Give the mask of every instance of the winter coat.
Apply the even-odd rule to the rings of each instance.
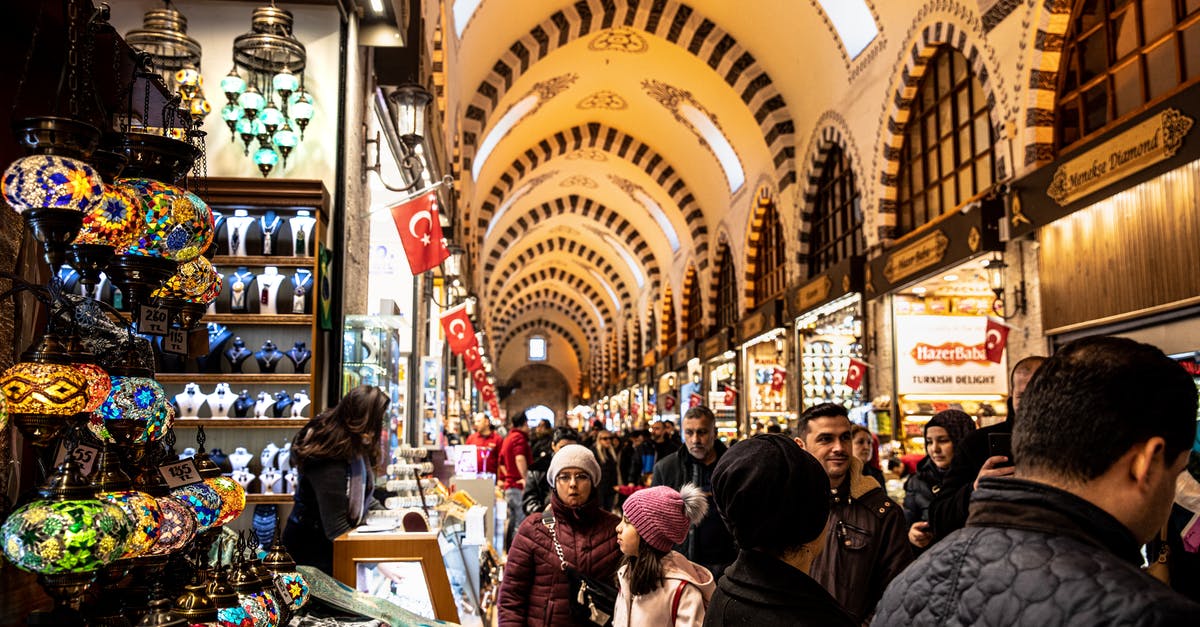
[[[918,463],[916,474],[910,475],[905,482],[905,494],[903,506],[906,520],[910,526],[914,523],[928,520],[928,509],[931,502],[940,491],[946,473],[937,467],[927,455]]]
[[[652,479],[652,486],[666,485],[678,491],[685,483],[692,483],[700,487],[707,495],[709,507],[708,513],[700,523],[692,526],[687,538],[674,548],[692,561],[707,568],[719,580],[724,570],[737,556],[737,545],[721,518],[712,497],[712,475],[716,462],[706,466],[702,464],[691,455],[687,448],[683,447],[676,452],[661,459],[655,464]],[[718,440],[715,444],[718,461],[728,448]]]
[[[750,627],[853,627],[856,623],[824,588],[805,573],[772,556],[754,550],[742,550],[718,583],[709,604],[704,623],[705,627],[745,626]]]
[[[591,449],[595,455],[601,469],[601,477],[597,485],[603,509],[611,511],[615,503],[617,493],[614,488],[618,485],[619,475],[619,452],[615,449],[609,449],[607,457],[602,457],[599,450],[599,446],[593,445]]]
[[[953,458],[941,485],[941,489],[927,508],[927,518],[936,541],[963,527],[967,521],[971,497],[975,482],[984,464],[989,457],[989,435],[993,433],[1000,434],[1011,434],[1013,427],[1013,413],[1010,406],[1009,420],[973,431],[955,446]]]
[[[974,492],[967,526],[937,543],[890,584],[879,605],[872,625],[965,625],[994,626],[1197,625],[1200,607],[1138,569],[1142,561],[1139,543],[1123,524],[1106,512],[1073,494],[1042,484],[1016,479],[984,478]]]
[[[613,620],[613,627],[668,626],[680,626],[699,627],[703,624],[708,604],[716,587],[712,574],[705,568],[689,561],[675,550],[664,555],[661,562],[664,578],[663,584],[653,592],[633,597],[629,590],[629,582],[625,574],[629,568],[626,564],[618,571],[619,590]],[[683,588],[675,615],[675,622],[671,623],[672,607],[680,584]]]
[[[548,503],[550,492],[550,487],[546,477],[553,455],[546,455],[533,460],[526,473],[525,485],[522,495],[522,507],[525,514],[529,515],[542,512]]]
[[[914,559],[907,537],[908,526],[900,507],[890,500],[874,478],[861,474],[861,460],[850,456],[851,467],[841,485],[835,488],[831,497],[829,521],[824,549],[813,561],[810,575],[829,591],[857,622],[867,621],[888,584]]]
[[[519,526],[508,553],[499,595],[499,623],[500,627],[547,626],[568,626],[576,624],[570,616],[569,585],[568,575],[561,567],[549,529],[544,525],[541,512],[528,516]],[[600,508],[598,494],[593,492],[592,498],[580,508],[569,508],[552,492],[551,509],[556,521],[556,532],[566,562],[586,576],[616,586],[615,578],[621,555],[615,529],[621,518]]]

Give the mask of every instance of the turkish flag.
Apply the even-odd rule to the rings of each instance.
[[[688,405],[689,409],[695,407],[699,406],[703,403],[703,398],[700,394],[692,393],[689,397],[689,403]]]
[[[777,392],[783,389],[784,385],[785,385],[787,372],[783,367],[774,367],[770,384],[772,391]]]
[[[989,361],[998,364],[1002,362],[1008,334],[1010,330],[1008,326],[988,316],[987,322],[985,340],[985,344],[986,356]]]
[[[867,364],[859,359],[851,358],[849,362],[844,383],[848,387],[854,390],[858,390],[861,386],[866,372]]]
[[[676,402],[674,394],[667,394],[662,396],[662,403],[665,411],[672,412],[675,408]]]
[[[480,393],[481,398],[486,402],[490,402],[491,400],[495,399],[495,387],[489,384],[482,389]]]
[[[487,385],[487,373],[481,368],[471,372],[472,379],[476,389],[481,392]]]
[[[733,387],[725,384],[724,389],[724,397],[723,401],[726,406],[732,406],[736,404],[737,390]]]
[[[391,207],[391,213],[402,243],[413,275],[420,274],[437,266],[450,255],[443,235],[438,215],[436,194],[431,192]]]
[[[440,316],[440,321],[446,336],[447,342],[452,353],[462,355],[466,349],[477,345],[474,329],[466,310],[466,303],[446,311]]]
[[[477,370],[482,370],[483,367],[478,345],[473,343],[462,352],[463,361],[466,368],[469,372]]]
[[[488,403],[489,409],[493,418],[500,418],[500,410],[498,402],[495,398]]]

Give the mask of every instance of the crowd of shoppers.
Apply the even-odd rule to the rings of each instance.
[[[955,408],[939,412],[924,426],[925,454],[907,470],[902,503],[887,497],[877,437],[851,422],[843,405],[822,404],[798,414],[781,434],[759,434],[727,447],[716,438],[715,416],[704,406],[690,408],[676,431],[668,421],[620,436],[595,423],[583,433],[560,427],[541,437],[531,453],[523,414],[516,417],[498,458],[511,514],[511,494],[539,484],[549,498],[540,507],[520,509],[500,591],[500,625],[999,625],[1198,624],[1200,581],[1186,575],[1163,583],[1145,572],[1143,547],[1151,541],[1150,558],[1183,552],[1170,572],[1196,572],[1175,566],[1196,558],[1176,536],[1187,521],[1169,520],[1178,482],[1187,489],[1197,482],[1183,470],[1190,460],[1200,475],[1200,437],[1196,432],[1197,391],[1189,374],[1157,348],[1125,339],[1105,337],[1076,340],[1050,357],[1018,361],[1011,374],[1007,421],[978,430],[973,417]],[[598,588],[613,586],[607,611],[579,614],[581,576]],[[547,449],[544,475],[533,474],[538,448]],[[1173,544],[1161,540],[1163,528],[1174,529]]]

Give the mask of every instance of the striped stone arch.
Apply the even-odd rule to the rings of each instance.
[[[661,302],[659,324],[659,347],[664,351],[664,355],[678,345],[679,335],[679,319],[673,294],[670,285],[666,285],[663,290]]]
[[[1055,105],[1057,101],[1061,56],[1075,0],[1037,0],[1042,8],[1033,42],[1034,50],[1031,61],[1026,99],[1025,121],[1024,166],[1044,165],[1055,158],[1055,146],[1054,128],[1055,116]]]
[[[587,198],[572,194],[529,209],[523,214],[503,233],[492,247],[484,263],[485,267],[494,267],[508,247],[516,243],[531,229],[539,223],[560,215],[571,214],[590,219],[610,229],[617,238],[625,243],[632,257],[640,262],[654,293],[659,291],[661,276],[660,267],[645,239],[629,221],[615,211],[602,204]]]
[[[677,171],[665,157],[640,140],[619,130],[596,122],[592,122],[561,131],[540,141],[520,155],[492,188],[480,207],[479,214],[473,226],[468,220],[467,228],[474,226],[475,236],[481,243],[491,220],[508,195],[519,189],[524,180],[539,166],[557,157],[582,149],[600,150],[627,160],[647,173],[672,198],[682,214],[691,234],[696,254],[705,265],[708,248],[708,230],[701,207]],[[467,239],[472,238],[472,232],[468,230]]]
[[[498,302],[502,303],[507,301],[529,289],[535,289],[541,287],[547,287],[550,282],[565,287],[568,294],[573,290],[578,294],[582,294],[592,301],[603,317],[605,328],[611,327],[614,319],[613,312],[606,299],[599,294],[591,284],[569,270],[552,267],[538,270],[527,274],[507,288]]]
[[[783,191],[795,182],[794,155],[794,124],[783,97],[762,65],[735,37],[688,5],[672,0],[631,0],[619,3],[608,0],[577,0],[574,4],[556,12],[510,45],[507,51],[494,63],[492,72],[481,82],[467,108],[463,122],[463,171],[471,171],[473,158],[488,121],[507,92],[528,69],[555,50],[589,34],[615,27],[627,27],[657,36],[683,48],[710,67],[732,88],[753,114],[773,158],[779,188]]]
[[[948,45],[965,56],[986,96],[995,137],[1003,137],[1003,116],[1007,108],[1008,97],[994,52],[985,42],[980,21],[973,10],[957,2],[931,0],[918,13],[909,32],[900,60],[896,68],[891,95],[883,104],[883,127],[879,133],[881,148],[878,154],[882,159],[876,228],[880,244],[895,237],[898,190],[898,176],[905,131],[913,102],[929,61],[940,46]]]
[[[602,254],[577,241],[558,236],[552,239],[544,240],[532,245],[507,263],[498,274],[494,272],[495,266],[491,259],[485,264],[483,276],[487,277],[492,287],[488,294],[490,300],[495,297],[508,278],[539,258],[555,252],[562,252],[575,257],[597,269],[603,276],[609,279],[609,284],[618,295],[623,308],[630,307],[633,301],[631,293],[615,268]]]
[[[572,295],[567,295],[548,289],[540,289],[524,294],[515,300],[505,304],[499,311],[495,327],[498,334],[502,334],[514,320],[524,314],[537,309],[549,309],[561,313],[580,327],[588,337],[589,343],[595,345],[602,339],[598,327],[598,321],[589,316]]]
[[[755,273],[760,252],[759,244],[761,240],[769,207],[774,207],[775,216],[778,221],[782,219],[781,213],[779,209],[777,197],[768,185],[760,185],[754,196],[747,233],[743,286],[744,310],[749,311],[755,307],[754,290],[756,283]]]
[[[730,251],[730,261],[736,265],[733,259],[732,248],[726,235],[722,230],[719,237],[714,253],[712,270],[710,274],[710,286],[706,310],[706,327],[711,330],[715,330],[717,322],[717,301],[719,289],[720,261],[726,250]]]
[[[679,330],[680,342],[686,341],[689,336],[694,336],[698,339],[702,339],[704,334],[702,328],[699,332],[690,328],[688,313],[693,298],[702,299],[699,276],[694,263],[688,262],[681,286],[680,308],[681,312]],[[704,325],[703,313],[700,325]],[[705,310],[702,305],[702,312]]]
[[[829,110],[819,117],[801,164],[802,171],[802,191],[798,225],[798,238],[799,246],[795,260],[803,278],[807,262],[810,243],[813,209],[819,187],[819,182],[832,148],[836,146],[848,157],[856,182],[860,185],[867,179],[863,176],[862,163],[849,126],[839,112]],[[859,189],[860,199],[863,195],[863,190]]]
[[[579,343],[572,333],[560,324],[549,320],[530,320],[519,325],[508,332],[502,338],[497,355],[503,354],[510,342],[522,334],[532,331],[547,331],[552,332],[564,338],[572,347],[580,364],[581,370],[585,369],[587,353],[583,351]]]

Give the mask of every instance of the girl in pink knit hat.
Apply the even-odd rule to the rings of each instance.
[[[618,574],[619,590],[613,620],[613,627],[654,625],[699,627],[703,624],[708,601],[715,589],[715,581],[709,570],[688,560],[672,548],[687,538],[690,527],[702,520],[708,509],[707,500],[701,488],[687,483],[678,492],[666,485],[641,490],[632,494],[623,506],[624,517],[617,527],[618,543],[624,556]]]

